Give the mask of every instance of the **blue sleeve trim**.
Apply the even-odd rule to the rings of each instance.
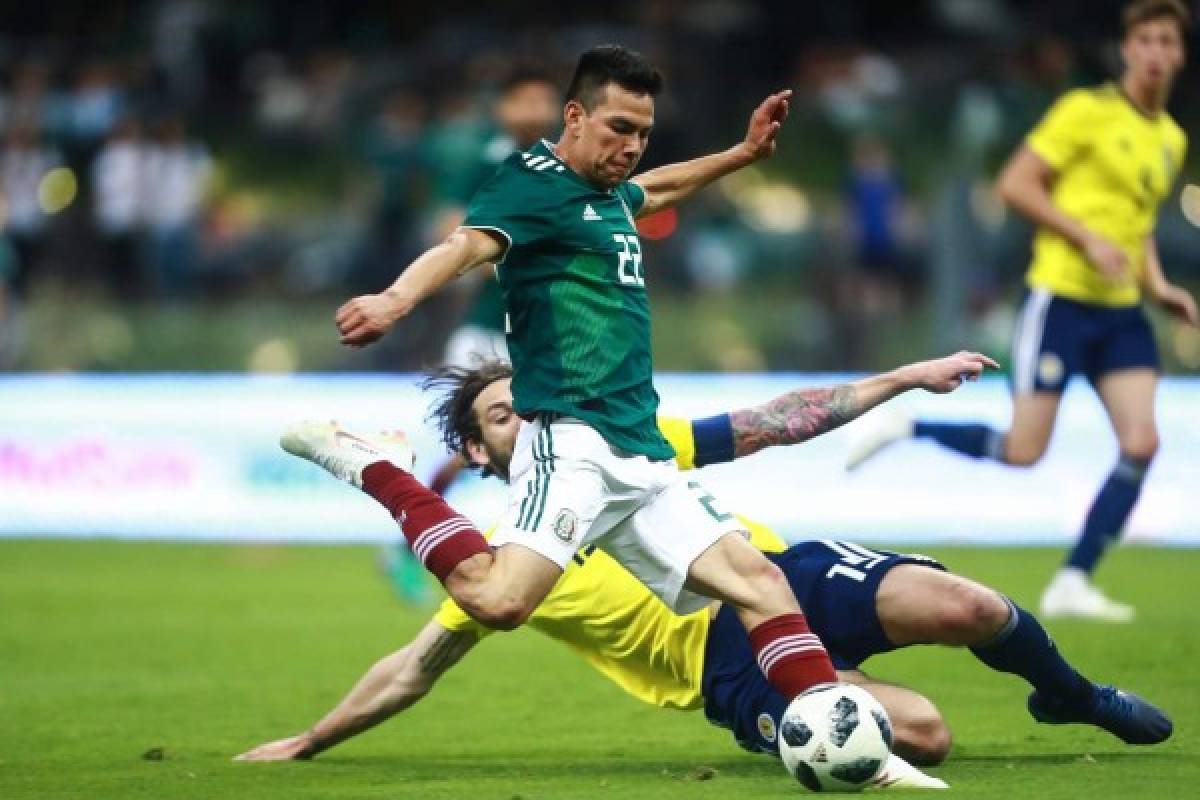
[[[731,417],[727,413],[712,417],[693,420],[691,424],[695,448],[695,466],[699,467],[732,461],[735,455],[734,440]]]

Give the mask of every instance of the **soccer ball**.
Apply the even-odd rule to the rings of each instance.
[[[778,743],[781,758],[789,773],[812,791],[859,791],[877,775],[888,757],[892,742],[891,724],[884,709],[876,699],[862,688],[847,684],[826,684],[809,690],[795,698],[785,711],[779,724]]]

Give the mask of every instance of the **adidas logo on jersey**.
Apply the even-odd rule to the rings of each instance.
[[[583,221],[600,221],[602,218],[593,208],[590,204],[586,204],[582,216]]]

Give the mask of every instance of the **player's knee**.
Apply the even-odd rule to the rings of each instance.
[[[898,707],[888,707],[893,730],[893,750],[897,755],[918,766],[932,766],[942,763],[948,756],[952,743],[952,738],[949,729],[936,706],[929,699],[914,693]]]
[[[796,612],[799,608],[785,573],[779,566],[764,557],[752,568],[751,583],[755,590],[755,601],[759,606],[758,610],[765,614],[773,615]]]
[[[1004,625],[1011,613],[1008,604],[996,592],[974,583],[964,581],[954,583],[939,601],[939,626],[942,634],[939,638],[940,643],[962,645],[975,644],[990,637]]]
[[[530,617],[536,607],[515,594],[509,592],[490,590],[489,586],[476,591],[464,591],[456,594],[454,599],[466,613],[481,624],[493,630],[508,631],[518,628]]]
[[[1046,447],[1045,443],[1035,442],[1025,442],[1009,438],[1006,444],[1005,451],[1005,463],[1011,466],[1022,467],[1030,467],[1038,463],[1044,454]]]
[[[486,627],[498,631],[509,631],[517,629],[527,621],[533,610],[518,600],[509,598],[492,601],[485,605],[476,605],[470,608],[466,609],[471,616]]]
[[[511,631],[520,628],[530,616],[525,610],[518,608],[502,608],[491,613],[486,625],[496,631]]]
[[[952,744],[951,733],[938,712],[931,704],[932,716],[914,722],[906,727],[903,736],[897,735],[893,750],[914,765],[926,767],[939,765],[945,761],[949,754]]]
[[[1159,449],[1159,439],[1156,429],[1152,426],[1148,426],[1127,432],[1122,435],[1120,445],[1121,455],[1127,458],[1148,463],[1153,459]]]

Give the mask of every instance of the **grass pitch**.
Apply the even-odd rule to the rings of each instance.
[[[528,630],[484,641],[416,708],[308,763],[235,764],[230,757],[260,742],[299,732],[332,706],[376,658],[402,645],[427,620],[430,610],[401,607],[374,569],[375,550],[365,547],[266,547],[102,542],[0,541],[0,798],[402,798],[772,798],[804,795],[773,759],[743,753],[726,732],[707,725],[701,714],[657,710],[625,696],[564,648]],[[949,781],[956,796],[988,798],[1039,797],[1187,797],[1200,785],[1200,637],[1196,623],[1200,551],[1129,549],[1113,554],[1100,577],[1102,585],[1139,608],[1140,621],[1127,627],[1077,623],[1050,625],[1061,648],[1088,675],[1140,691],[1168,708],[1177,723],[1174,739],[1156,748],[1133,748],[1093,729],[1038,726],[1024,713],[1024,683],[989,671],[965,652],[919,647],[868,662],[868,671],[920,688],[940,705],[956,736],[951,760],[931,772]],[[957,571],[996,585],[1029,607],[1061,555],[1053,550],[932,550]]]

